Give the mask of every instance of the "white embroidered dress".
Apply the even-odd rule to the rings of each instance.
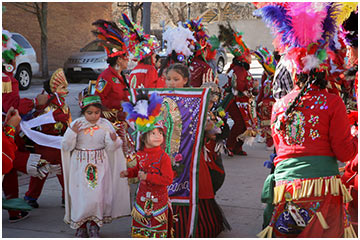
[[[120,178],[120,171],[126,170],[126,161],[124,158],[121,146],[121,141],[119,137],[114,142],[110,136],[110,132],[115,132],[114,128],[108,120],[101,118],[94,124],[89,123],[83,116],[72,122],[71,128],[75,122],[81,121],[81,131],[77,134],[70,128],[67,129],[62,142],[62,159],[64,175],[65,191],[65,215],[64,220],[71,228],[76,229],[87,221],[95,221],[100,227],[105,223],[110,223],[113,219],[130,214],[130,200],[129,187],[126,179]]]

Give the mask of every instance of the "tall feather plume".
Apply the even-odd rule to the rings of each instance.
[[[121,51],[125,51],[126,45],[123,31],[119,29],[117,25],[113,22],[108,21],[100,19],[91,24],[97,27],[97,31],[92,31],[95,36],[102,40],[102,44],[106,49],[109,54],[109,49],[115,48]]]
[[[140,42],[145,40],[142,33],[139,33],[138,31],[131,20],[130,20],[126,14],[122,13],[123,21],[128,28],[129,32],[133,34],[135,34],[137,40]]]
[[[275,42],[281,42],[281,44],[286,45],[292,45],[289,41],[291,30],[292,28],[290,20],[288,16],[287,15],[287,11],[284,6],[280,5],[268,5],[264,7],[256,10],[252,13],[256,16],[262,17],[263,20],[267,26],[271,29],[272,29],[273,34],[275,34],[277,41]]]
[[[219,34],[218,38],[220,42],[223,42],[223,44],[225,47],[229,47],[233,45],[234,37],[234,31],[231,27],[230,23],[228,21],[228,27],[225,26],[221,24],[219,24]]]
[[[333,39],[336,34],[338,29],[336,25],[336,15],[339,10],[339,6],[338,3],[331,2],[327,7],[327,15],[323,23],[323,27],[324,33],[323,31],[322,37],[325,41],[329,41],[329,46],[331,50],[335,50],[336,49],[335,44],[336,44],[334,40]]]
[[[291,33],[292,40],[296,45],[301,46],[306,46],[311,43],[315,42],[321,38],[323,31],[323,22],[327,14],[327,10],[326,5],[329,3],[301,2],[289,2],[286,8],[288,13],[291,18],[291,24],[292,28]]]

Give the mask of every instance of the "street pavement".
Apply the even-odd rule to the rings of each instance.
[[[230,157],[223,155],[223,161],[226,175],[224,184],[220,190],[216,193],[216,200],[221,207],[228,221],[232,227],[232,231],[222,232],[218,237],[227,238],[255,238],[257,233],[261,232],[263,206],[260,199],[263,183],[270,170],[262,166],[269,157],[270,152],[265,150],[265,144],[255,142],[253,146],[245,146],[244,150],[248,152],[248,156],[238,156]],[[46,182],[42,193],[38,201],[40,207],[31,211],[28,219],[15,223],[8,223],[8,214],[4,209],[2,212],[2,237],[7,238],[69,238],[74,237],[75,231],[63,222],[64,210],[61,206],[61,188],[56,177],[50,177]],[[131,217],[124,217],[114,221],[110,224],[105,224],[100,233],[100,237],[113,238],[130,238]],[[21,176],[20,196],[23,197],[28,187],[29,178],[25,176]]]
[[[265,150],[265,144],[256,142],[251,146],[245,146],[244,150],[248,152],[248,156],[238,156],[230,157],[223,155],[223,161],[226,175],[224,184],[220,190],[216,193],[216,200],[221,207],[228,221],[232,227],[232,231],[224,232],[219,235],[219,237],[226,238],[253,238],[261,231],[263,206],[260,201],[260,197],[263,183],[270,170],[262,166],[263,164],[268,159],[271,152]],[[21,238],[69,238],[74,237],[75,231],[63,222],[64,210],[61,206],[61,188],[56,176],[49,176],[44,186],[43,191],[38,201],[40,207],[31,211],[28,219],[15,223],[9,223],[7,211],[2,210],[2,237]],[[105,224],[100,233],[101,237],[130,238],[131,217],[129,216],[114,221],[110,224]],[[70,108],[73,120],[80,116],[80,110],[77,99],[78,93],[88,85],[86,81],[75,84],[69,83],[69,94],[65,99]],[[42,86],[43,80],[39,78],[33,78],[31,87],[25,91],[20,91],[20,97],[34,98],[38,94],[42,92]],[[23,197],[28,188],[29,176],[20,173],[19,178],[20,187],[18,196]],[[259,80],[263,71],[258,62],[253,59],[250,70],[254,78]],[[225,74],[219,74],[220,85],[224,85],[227,80]],[[225,70],[230,66],[231,60],[225,66]],[[136,186],[132,186],[133,193]],[[227,58],[231,59],[231,54]]]

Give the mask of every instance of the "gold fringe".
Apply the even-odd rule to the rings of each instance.
[[[333,195],[338,196],[339,196],[340,192],[340,189],[339,188],[342,183],[341,184],[341,179],[339,178],[334,178],[335,184],[334,188],[335,186],[335,194]]]
[[[293,192],[292,199],[297,200],[298,198],[297,197],[298,189],[295,188],[295,184],[293,181],[292,186]]]
[[[272,238],[273,227],[269,225],[270,226],[268,226],[255,236],[257,236],[259,238]]]
[[[315,179],[314,195],[315,197],[320,196],[319,193],[319,187],[320,179]]]
[[[154,217],[158,222],[163,223],[167,223],[167,217],[166,213],[164,213],[158,216]]]
[[[148,224],[148,220],[137,211],[135,207],[133,207],[133,209],[131,213],[131,216],[137,220],[142,222],[146,222],[144,223]]]
[[[344,230],[344,238],[357,238],[357,235],[353,228],[354,227],[350,224],[348,228],[347,226]]]
[[[314,187],[315,181],[313,180],[309,180],[309,188],[307,192],[307,195],[305,196],[310,197],[311,195]]]
[[[308,186],[309,180],[305,180],[304,182],[303,180],[303,186],[300,198],[304,198],[306,195],[307,190]]]
[[[11,93],[12,91],[12,85],[11,81],[7,82],[2,82],[2,93]]]
[[[319,180],[319,195],[317,196],[321,196],[322,194],[322,188],[324,180],[325,179],[321,178]]]
[[[319,211],[320,212],[316,212],[316,214],[318,218],[323,229],[329,229],[329,227],[324,218],[321,212]]]
[[[328,194],[329,190],[329,185],[330,179],[325,179],[325,190],[324,195],[326,196]]]
[[[340,184],[341,188],[343,197],[343,202],[346,203],[347,203],[353,200],[353,199],[349,192],[344,184],[340,183],[341,185]]]

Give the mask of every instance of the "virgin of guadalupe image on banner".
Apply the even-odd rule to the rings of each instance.
[[[201,88],[177,89],[169,88],[155,89],[141,89],[142,91],[147,90],[149,95],[155,92],[163,97],[162,112],[166,132],[165,149],[166,153],[170,156],[174,173],[173,183],[168,188],[168,193],[171,200],[172,204],[187,205],[190,207],[189,211],[190,232],[196,231],[195,220],[198,214],[196,206],[198,202],[199,170],[199,165],[200,155],[203,143],[205,126],[210,92],[208,88],[203,89]],[[131,95],[136,96],[136,89],[132,89]]]

